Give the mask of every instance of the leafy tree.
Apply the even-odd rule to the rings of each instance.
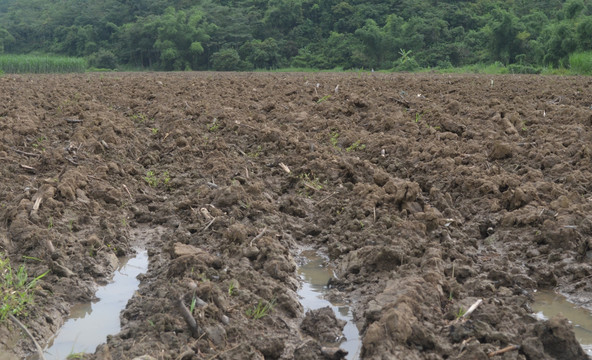
[[[11,45],[15,40],[14,38],[6,29],[0,28],[0,54],[2,54],[7,46]]]
[[[492,12],[492,16],[487,25],[486,32],[489,36],[489,50],[493,60],[499,60],[506,64],[512,62],[516,55],[522,53],[521,44],[531,36],[527,33],[523,32],[523,26],[518,19],[513,13],[501,9],[497,9]]]
[[[224,49],[217,52],[212,55],[211,59],[212,69],[219,71],[233,71],[248,70],[252,68],[252,64],[242,61],[238,53],[235,49]]]

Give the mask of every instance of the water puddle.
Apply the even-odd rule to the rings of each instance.
[[[110,283],[100,288],[95,294],[99,301],[80,304],[72,307],[70,316],[53,339],[49,341],[44,351],[45,359],[66,359],[69,355],[84,352],[93,353],[98,345],[106,341],[106,335],[117,334],[120,330],[120,313],[125,307],[128,301],[132,297],[140,282],[136,277],[140,274],[146,272],[148,265],[148,256],[146,250],[139,250],[135,258],[123,258]]]
[[[549,290],[544,290],[534,293],[535,302],[531,305],[536,317],[540,320],[546,320],[553,317],[561,312],[573,325],[576,338],[580,343],[588,356],[592,356],[592,313],[589,311],[570,302],[562,295]]]
[[[353,320],[353,315],[348,305],[339,303],[333,303],[323,298],[323,295],[329,291],[327,284],[330,278],[334,277],[333,270],[326,266],[326,260],[315,251],[307,250],[300,254],[304,259],[304,263],[300,265],[298,272],[303,281],[302,287],[298,292],[299,297],[305,311],[309,310],[313,310],[329,306],[333,309],[338,319],[347,321],[343,332],[345,339],[338,345],[348,352],[347,360],[356,360],[360,358],[361,342],[359,332]]]

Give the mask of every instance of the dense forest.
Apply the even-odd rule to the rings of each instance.
[[[570,53],[592,51],[592,0],[271,0],[0,0],[0,53],[19,54],[52,54],[87,58],[91,66],[99,68],[148,68],[158,70],[240,70],[300,67],[323,69],[344,68],[414,70],[420,68],[447,68],[479,63],[500,63],[520,71],[543,67],[567,67]]]

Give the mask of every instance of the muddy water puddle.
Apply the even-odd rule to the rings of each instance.
[[[534,302],[532,306],[536,317],[540,320],[546,320],[551,318],[560,313],[570,321],[574,328],[576,338],[580,343],[588,356],[592,357],[592,312],[584,308],[578,306],[570,302],[562,295],[550,290],[544,290],[534,293]]]
[[[84,352],[94,352],[97,346],[106,341],[107,335],[119,333],[120,329],[120,313],[125,307],[128,301],[132,297],[140,282],[136,277],[146,271],[148,266],[148,255],[146,250],[139,250],[135,258],[122,258],[111,282],[97,290],[96,296],[99,300],[95,302],[84,303],[73,306],[69,317],[53,339],[49,341],[44,351],[45,359],[66,359],[69,355]]]
[[[325,299],[324,296],[329,290],[327,285],[330,279],[334,277],[333,269],[327,266],[327,260],[317,252],[313,250],[305,250],[300,255],[303,260],[298,270],[299,275],[303,281],[302,286],[298,293],[300,301],[304,308],[305,312],[309,310],[314,310],[329,306],[335,313],[337,318],[347,322],[343,330],[344,340],[338,345],[348,352],[347,359],[352,360],[360,359],[361,342],[358,330],[353,320],[353,315],[350,308],[347,304],[332,302]]]

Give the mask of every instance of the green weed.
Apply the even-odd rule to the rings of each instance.
[[[331,95],[327,95],[323,97],[318,100],[317,99],[317,104],[319,104],[327,100],[331,97]]]
[[[361,143],[358,139],[357,141],[353,143],[353,144],[346,148],[346,152],[348,152],[360,150],[364,150],[366,147],[366,145]]]
[[[134,114],[130,116],[131,119],[140,123],[145,123],[148,118],[145,114],[141,113],[137,113],[139,114]]]
[[[8,258],[2,253],[0,253],[0,322],[5,320],[9,314],[16,316],[21,314],[26,315],[26,309],[28,305],[33,303],[33,295],[31,291],[40,279],[47,275],[50,271],[47,271],[28,282],[28,276],[26,268],[22,265],[15,271],[11,266]]]
[[[151,187],[157,187],[159,183],[159,179],[156,176],[153,170],[148,170],[144,179]]]
[[[276,300],[275,297],[272,301],[264,303],[264,302],[260,300],[257,305],[245,311],[246,316],[252,318],[256,320],[260,319],[268,315],[273,309],[276,304]]]
[[[234,281],[232,281],[229,283],[228,290],[228,295],[231,296],[232,296],[235,290],[235,287],[236,285]]]
[[[208,127],[208,131],[212,132],[216,132],[220,127],[220,124],[217,119],[218,118],[214,118],[213,122]]]
[[[456,319],[458,320],[459,319],[465,315],[466,311],[463,307],[460,307],[456,315]]]
[[[331,144],[333,147],[337,147],[338,141],[339,136],[340,136],[338,132],[336,131],[330,133],[330,138],[329,140]]]

